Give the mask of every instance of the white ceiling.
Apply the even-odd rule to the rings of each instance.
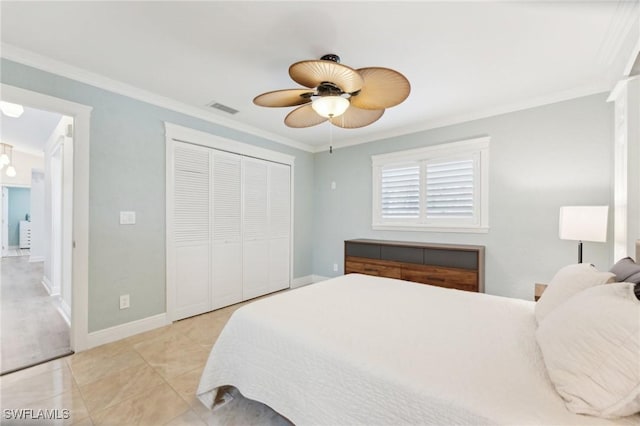
[[[24,107],[24,113],[18,118],[13,118],[0,114],[0,141],[14,146],[14,149],[26,152],[42,154],[47,141],[62,118],[61,114],[54,113],[28,107]]]
[[[282,121],[291,108],[264,108],[253,105],[251,99],[264,91],[300,87],[288,77],[288,65],[300,60],[315,59],[327,53],[340,54],[343,64],[356,68],[378,66],[397,69],[411,81],[412,91],[406,102],[388,110],[378,122],[361,129],[333,129],[334,145],[356,143],[541,103],[610,90],[608,70],[638,9],[637,2],[610,1],[521,2],[517,1],[487,2],[336,2],[314,1],[284,2],[217,2],[1,2],[1,43],[38,54],[201,109],[207,115],[233,120],[286,141],[295,141],[318,147],[328,144],[329,124],[303,129],[289,129]],[[206,112],[212,100],[241,111],[233,116],[217,111]]]

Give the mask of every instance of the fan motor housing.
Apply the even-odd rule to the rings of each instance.
[[[332,62],[340,63],[340,58],[338,55],[334,54],[325,54],[319,59],[323,60],[334,61]]]
[[[331,82],[322,82],[317,88],[317,96],[338,96],[344,93],[337,85]]]

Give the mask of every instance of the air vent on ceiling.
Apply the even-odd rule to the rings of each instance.
[[[214,102],[209,103],[207,106],[227,113],[232,115],[238,113],[239,111],[235,109],[220,103],[214,101]]]

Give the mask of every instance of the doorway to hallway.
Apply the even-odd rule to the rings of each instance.
[[[73,163],[72,138],[73,118],[57,113],[23,106],[23,113],[16,117],[1,115],[1,140],[10,146],[10,161],[14,171],[10,174],[0,168],[0,183],[2,187],[2,255],[0,278],[1,306],[0,375],[71,353],[71,308],[70,245],[69,228],[65,232],[64,208],[69,205],[72,195],[65,185],[65,167],[70,168]],[[19,224],[15,219],[19,215]]]

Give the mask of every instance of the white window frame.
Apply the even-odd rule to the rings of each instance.
[[[394,230],[444,232],[487,233],[489,229],[489,153],[490,137],[486,136],[455,142],[445,143],[421,148],[376,155],[372,155],[372,229],[377,230]],[[474,159],[474,188],[474,214],[472,219],[464,218],[426,218],[426,186],[424,182],[426,174],[426,163],[434,161],[461,159]],[[420,164],[420,177],[421,181],[420,192],[420,217],[416,219],[383,219],[381,209],[381,180],[383,166],[408,164]]]

